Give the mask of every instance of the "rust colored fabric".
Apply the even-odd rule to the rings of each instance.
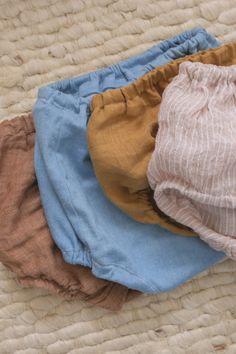
[[[153,198],[153,192],[149,187],[146,174],[148,163],[154,150],[156,133],[158,129],[157,119],[163,91],[170,82],[178,73],[180,63],[188,61],[227,66],[236,64],[236,43],[231,43],[216,49],[211,49],[189,56],[174,61],[161,67],[156,68],[130,85],[122,88],[108,91],[93,98],[91,106],[92,113],[88,125],[88,143],[91,157],[96,175],[107,197],[116,205],[136,220],[143,223],[158,224],[174,232],[187,235],[195,235],[192,230],[187,229],[181,225],[175,224],[166,215],[162,214],[154,207]]]
[[[72,265],[65,263],[60,251],[55,244],[50,234],[41,204],[39,191],[34,170],[34,150],[35,132],[32,117],[28,114],[0,124],[0,243],[0,261],[17,275],[18,282],[24,286],[44,288],[51,292],[62,296],[68,300],[80,299],[110,310],[117,310],[121,308],[124,302],[136,296],[139,292],[131,290],[119,284],[106,281],[95,277],[89,268],[77,265]]]

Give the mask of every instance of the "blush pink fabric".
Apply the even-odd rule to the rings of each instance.
[[[158,207],[166,214],[178,222],[191,228],[214,249],[222,251],[230,258],[236,259],[236,111],[236,66],[222,67],[208,64],[185,62],[180,65],[179,74],[165,90],[159,116],[159,128],[156,139],[155,150],[150,161],[147,174],[150,186],[154,191],[154,198]]]

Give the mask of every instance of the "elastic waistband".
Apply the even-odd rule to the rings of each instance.
[[[200,82],[215,83],[219,81],[235,82],[236,84],[236,65],[226,66],[219,66],[212,64],[205,64],[197,62],[193,63],[194,62],[186,61],[188,62],[181,63],[179,69],[179,74],[183,74],[188,76],[190,80],[196,80]]]
[[[200,62],[202,67],[206,64],[214,64],[213,67],[222,66],[228,66],[236,64],[236,43],[229,43],[215,49],[210,49],[182,58],[177,59],[168,64],[164,65],[153,70],[131,84],[123,88],[112,90],[99,94],[93,97],[91,105],[92,112],[96,108],[101,108],[107,105],[126,101],[128,99],[132,99],[146,91],[151,90],[155,94],[157,85],[161,87],[163,82],[168,82],[172,78],[178,74],[180,64],[187,61],[190,62]],[[236,69],[228,68],[230,69],[220,68],[230,72]],[[207,68],[203,70],[207,70]]]
[[[34,125],[31,112],[30,114],[25,114],[21,116],[18,116],[13,119],[9,120],[4,120],[4,121],[0,123],[0,139],[5,137],[8,136],[15,136],[19,134],[25,134],[25,135],[34,133],[35,131]]]
[[[123,86],[132,82],[143,75],[149,72],[155,68],[179,57],[194,53],[209,48],[214,48],[219,46],[219,42],[203,28],[196,28],[184,32],[172,38],[159,43],[143,53],[105,68],[77,77],[71,79],[58,81],[54,83],[39,89],[38,96],[39,99],[51,100],[61,107],[78,110],[81,103],[89,103],[88,98],[101,92]]]

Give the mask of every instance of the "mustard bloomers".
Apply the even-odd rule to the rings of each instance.
[[[196,235],[193,231],[188,228],[177,223],[156,208],[153,198],[153,192],[150,187],[146,176],[148,164],[155,147],[155,139],[158,128],[157,118],[162,98],[163,91],[178,73],[180,64],[187,61],[226,66],[236,64],[236,43],[231,43],[216,49],[212,49],[179,59],[153,70],[130,85],[119,89],[111,90],[95,96],[92,101],[91,107],[92,113],[88,125],[88,131],[87,135],[90,153],[96,176],[108,198],[116,205],[137,221],[144,223],[157,224],[174,232],[184,235]]]

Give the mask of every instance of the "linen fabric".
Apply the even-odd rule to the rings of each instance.
[[[166,63],[173,59],[210,47],[216,47],[218,42],[202,29],[194,29],[162,43],[140,55],[107,68],[69,80],[60,81],[40,89],[33,113],[36,129],[35,167],[44,208],[50,229],[55,242],[61,250],[66,261],[73,264],[80,264],[90,267],[96,276],[123,284],[131,288],[150,293],[168,290],[175,287],[223,258],[223,254],[214,251],[198,238],[187,240],[162,229],[156,225],[146,225],[137,223],[116,207],[105,197],[94,173],[88,150],[86,134],[87,124],[90,112],[89,106],[93,95],[106,90],[128,84],[141,75],[149,71],[158,65]]]
[[[178,74],[164,92],[159,115],[159,128],[156,138],[156,145],[149,164],[147,174],[150,185],[154,192],[154,198],[159,208],[168,215],[182,224],[187,225],[212,247],[225,252],[228,257],[236,260],[236,153],[236,65],[225,67],[199,63],[185,62],[180,65]]]
[[[92,112],[88,127],[88,141],[92,162],[98,179],[108,198],[116,205],[132,217],[141,222],[161,224],[165,228],[169,227],[169,223],[160,220],[160,216],[153,205],[153,193],[149,186],[146,174],[149,161],[154,150],[156,133],[158,129],[158,114],[163,92],[170,82],[178,73],[180,64],[185,61],[198,62],[227,66],[236,63],[236,43],[231,43],[216,49],[211,49],[180,59],[156,69],[137,80],[132,84],[123,88],[109,91],[94,97],[92,101]],[[158,150],[158,140],[156,144]]]
[[[123,303],[138,294],[121,285],[96,278],[88,267],[66,264],[60,251],[51,237],[41,204],[37,182],[34,170],[34,152],[35,132],[32,118],[30,114],[0,123],[0,231],[0,261],[17,274],[18,281],[21,285],[42,288],[62,296],[68,300],[80,299],[111,310],[121,309]]]

